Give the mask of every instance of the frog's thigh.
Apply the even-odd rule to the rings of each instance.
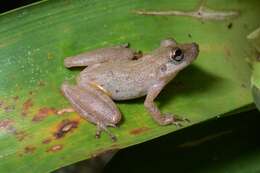
[[[120,121],[121,117],[120,111],[118,109],[115,104],[110,97],[105,94],[97,89],[93,88],[90,86],[78,87],[80,86],[71,86],[67,84],[63,84],[62,87],[62,91],[65,96],[70,102],[75,110],[77,112],[83,117],[87,119],[89,121],[95,124],[104,131],[107,126],[114,126]]]

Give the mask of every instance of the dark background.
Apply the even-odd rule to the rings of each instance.
[[[31,3],[39,1],[40,0],[1,0],[0,3],[0,13],[1,13],[17,8]]]

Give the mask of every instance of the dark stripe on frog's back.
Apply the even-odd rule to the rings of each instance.
[[[111,94],[113,99],[118,100],[125,100],[129,99],[136,98],[146,95],[147,88],[153,83],[154,79],[149,75],[154,72],[154,68],[150,65],[145,62],[139,61],[123,62],[112,62],[104,63],[99,66],[95,68],[86,69],[86,71],[82,74],[86,80],[87,79],[101,86]]]

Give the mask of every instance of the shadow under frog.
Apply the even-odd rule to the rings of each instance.
[[[191,64],[191,65],[180,72],[180,74],[175,77],[174,80],[170,81],[165,87],[157,98],[158,106],[161,109],[168,104],[169,100],[174,100],[175,98],[187,95],[191,95],[195,93],[200,93],[207,92],[213,88],[211,87],[215,85],[214,90],[216,86],[216,84],[222,79],[218,76],[216,76],[208,73],[199,67],[195,65]],[[133,100],[123,101],[123,103],[130,104],[140,104],[143,102],[143,98],[139,98]]]
[[[176,78],[167,85],[158,98],[159,101],[160,99],[160,108],[165,107],[163,106],[167,104],[167,100],[171,100],[180,96],[189,95],[196,93],[209,92],[207,91],[211,90],[212,86],[216,86],[216,84],[222,79],[218,76],[216,76],[208,73],[202,69],[195,65],[190,65],[190,66],[182,71],[180,75],[176,76]]]
[[[180,125],[179,121],[183,121],[185,119],[178,118],[174,115],[161,113],[154,101],[165,86],[183,69],[191,64],[197,58],[200,49],[196,43],[178,44],[173,38],[161,40],[160,46],[149,54],[141,56],[139,52],[136,52],[130,48],[128,44],[116,46],[108,48],[102,48],[64,59],[64,64],[67,68],[76,67],[86,67],[77,78],[77,84],[73,86],[66,83],[62,84],[61,89],[63,94],[69,101],[76,112],[90,122],[97,125],[96,137],[99,137],[102,131],[107,132],[113,141],[117,138],[108,130],[107,126],[114,127],[121,121],[121,114],[113,100],[128,100],[146,96],[144,105],[155,122],[161,125],[167,125],[171,124]]]

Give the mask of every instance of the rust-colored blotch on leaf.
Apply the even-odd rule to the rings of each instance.
[[[149,130],[149,128],[145,127],[140,127],[142,128],[137,128],[130,131],[130,134],[133,135],[138,135],[143,133]]]
[[[47,149],[46,151],[49,152],[55,152],[59,151],[64,147],[60,144],[58,145],[54,145]]]
[[[51,138],[47,138],[43,140],[42,143],[44,144],[48,144],[53,140]]]
[[[26,116],[29,110],[33,105],[32,99],[30,98],[28,99],[23,103],[23,107],[22,114],[24,116]]]
[[[79,121],[77,120],[71,120],[65,119],[67,120],[63,120],[58,126],[57,130],[54,134],[54,137],[57,139],[64,137],[67,133],[72,131],[74,129],[78,127]]]
[[[0,123],[0,130],[3,129],[8,129],[13,123],[13,121],[9,119],[3,119],[5,120],[1,120]]]
[[[32,146],[26,146],[24,149],[24,153],[29,154],[35,153],[34,152],[36,149],[36,147]]]
[[[14,133],[16,137],[16,138],[18,141],[22,141],[29,135],[24,131],[15,131]]]
[[[33,117],[32,121],[37,122],[42,120],[48,116],[51,115],[56,114],[57,110],[56,112],[56,109],[52,108],[44,107],[40,109],[39,109],[37,114]]]

